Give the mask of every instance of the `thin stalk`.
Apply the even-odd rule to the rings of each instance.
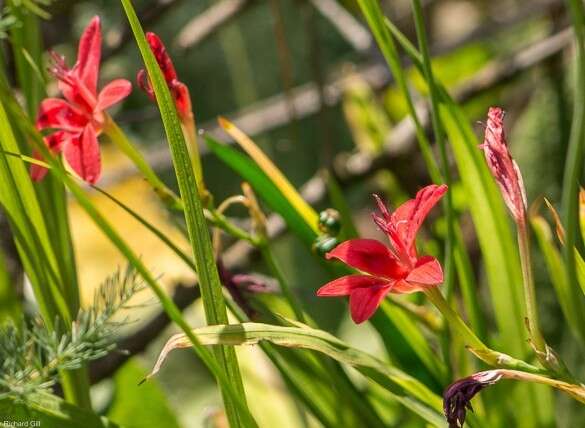
[[[268,266],[274,276],[278,281],[284,295],[296,316],[297,320],[305,323],[305,317],[300,302],[292,291],[280,267],[276,261],[270,248],[269,244],[265,242],[266,243],[261,244],[259,248],[262,255],[263,259]]]
[[[451,329],[459,335],[470,352],[490,366],[507,368],[526,371],[531,373],[548,374],[548,370],[537,367],[518,359],[491,349],[486,346],[465,323],[446,300],[440,291],[437,287],[433,287],[425,291],[425,294],[431,303],[442,313]]]
[[[433,181],[442,182],[441,174],[435,160],[428,140],[424,129],[421,124],[411,95],[410,94],[406,77],[401,65],[398,52],[392,36],[385,25],[383,14],[377,1],[369,0],[357,0],[360,7],[376,39],[384,57],[397,84],[404,96],[408,110],[415,127],[415,131],[421,152]]]
[[[191,163],[188,150],[174,103],[161,70],[146,40],[144,32],[130,0],[120,0],[126,14],[147,69],[149,78],[155,93],[173,161],[181,198],[184,204],[185,220],[199,279],[201,294],[207,322],[211,325],[228,323],[226,307],[208,228],[204,214],[202,202],[197,191],[197,183]],[[246,412],[242,413],[241,408],[247,412],[247,400],[235,351],[232,347],[221,346],[214,349],[214,354],[228,382],[219,382],[225,405],[227,419],[232,428],[248,426],[254,421],[246,417]],[[230,393],[235,391],[235,397]]]
[[[258,240],[249,233],[243,229],[230,222],[226,216],[219,211],[215,209],[206,209],[205,212],[205,217],[215,226],[221,229],[228,234],[233,237],[237,239],[241,239],[246,241],[253,245],[258,245]]]
[[[451,187],[452,179],[451,172],[449,166],[445,138],[445,132],[439,114],[440,97],[435,82],[425,25],[422,6],[420,0],[413,0],[413,7],[416,31],[423,62],[423,73],[429,89],[431,105],[431,120],[436,143],[439,149],[442,171],[442,176],[444,183]],[[452,195],[451,191],[446,193],[443,204],[445,210],[447,225],[447,238],[445,242],[445,260],[444,264],[445,276],[445,285],[447,292],[447,296],[451,296],[453,289],[453,253],[454,231],[453,223],[454,217]]]
[[[423,74],[429,90],[431,106],[430,110],[432,126],[436,144],[439,149],[443,182],[450,188],[452,181],[451,172],[449,166],[445,141],[445,133],[439,113],[439,94],[435,82],[425,26],[422,6],[420,0],[413,0],[413,7],[415,26],[419,47],[423,61]],[[447,299],[450,300],[454,290],[454,253],[453,249],[454,235],[454,229],[453,225],[454,215],[452,197],[452,192],[447,192],[442,202],[447,224],[447,235],[444,245],[444,261],[443,265],[445,278],[444,283]],[[441,346],[447,362],[450,361],[449,356],[451,338],[448,329],[441,336]],[[450,364],[446,365],[451,369]]]
[[[533,346],[540,355],[546,355],[546,344],[539,327],[538,312],[536,303],[535,290],[531,260],[530,239],[525,219],[524,221],[518,221],[517,228],[517,234],[521,264],[523,279],[523,285],[529,332]]]
[[[166,186],[154,171],[143,156],[130,141],[124,131],[110,118],[108,118],[104,127],[104,132],[111,140],[135,165],[147,180],[166,207],[173,211],[184,211],[184,206],[182,200],[170,189]],[[245,231],[232,223],[223,215],[212,208],[204,209],[205,217],[215,226],[223,230],[227,233],[236,238],[245,240],[251,243],[255,242],[253,238]],[[198,150],[194,155],[195,148],[189,149],[192,168],[195,175],[202,198],[207,194],[203,182]],[[181,123],[188,126],[183,126],[184,135],[189,144],[196,144],[196,133],[194,120],[189,125],[186,120]],[[26,162],[30,160],[23,157]],[[199,173],[200,178],[196,178]]]
[[[123,130],[107,115],[103,130],[110,139],[134,164],[143,175],[164,204],[170,209],[175,210],[182,208],[182,202],[175,193],[166,186],[154,171],[140,152],[130,141]]]
[[[207,190],[204,181],[202,165],[197,138],[197,131],[196,124],[193,113],[191,111],[188,117],[181,117],[181,125],[186,142],[188,147],[191,163],[198,186],[199,191],[202,196],[207,196]]]
[[[437,287],[433,287],[428,290],[425,293],[429,300],[443,315],[447,321],[447,324],[460,335],[467,345],[477,350],[484,351],[489,351],[489,348],[482,342],[453,309],[449,303],[445,299],[440,291]]]
[[[581,0],[567,0],[576,39],[576,80],[574,93],[574,106],[568,151],[565,163],[565,171],[562,189],[562,218],[566,233],[565,240],[564,252],[568,283],[571,287],[572,292],[576,292],[577,276],[574,248],[581,250],[581,239],[578,233],[579,223],[579,208],[578,203],[579,181],[582,177],[585,148],[584,144],[585,136],[585,9]]]

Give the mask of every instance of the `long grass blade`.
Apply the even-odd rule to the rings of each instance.
[[[172,156],[182,201],[185,207],[185,219],[197,269],[203,302],[207,320],[211,324],[227,323],[227,313],[207,225],[198,191],[199,187],[193,170],[188,150],[177,113],[164,77],[149,46],[130,0],[121,0],[122,4],[148,72],[149,78],[155,93]],[[226,372],[230,384],[238,394],[241,402],[245,404],[246,398],[235,352],[230,348],[220,348],[215,352],[219,362]],[[224,401],[228,418],[232,427],[242,426],[243,422],[239,416],[232,398],[224,393]]]

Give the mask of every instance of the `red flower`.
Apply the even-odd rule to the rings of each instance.
[[[166,50],[165,46],[157,35],[152,32],[147,32],[146,37],[150,47],[162,72],[168,87],[174,99],[177,110],[182,119],[190,118],[192,114],[192,109],[189,91],[186,85],[179,81],[172,61]],[[145,91],[150,98],[155,101],[155,95],[145,70],[141,69],[137,74],[137,82],[140,88]]]
[[[85,30],[79,42],[77,63],[70,69],[66,66],[64,58],[53,53],[54,67],[50,70],[59,79],[59,87],[65,99],[47,98],[41,102],[35,126],[40,130],[48,129],[57,130],[44,139],[49,149],[55,154],[62,152],[70,166],[82,179],[92,184],[98,180],[101,170],[100,153],[97,137],[101,133],[105,118],[105,110],[125,98],[131,92],[131,83],[124,79],[116,79],[109,83],[98,93],[97,85],[101,54],[101,31],[99,17],[95,16]],[[46,169],[33,164],[31,171],[33,180],[40,180],[46,175]],[[40,158],[40,154],[35,152],[34,157]]]
[[[408,201],[390,214],[381,200],[375,195],[381,216],[373,215],[374,221],[387,235],[390,241],[389,247],[376,240],[368,239],[354,239],[342,243],[326,255],[327,259],[335,258],[364,273],[345,276],[330,282],[317,291],[317,296],[342,296],[349,295],[350,310],[353,321],[358,324],[363,322],[372,316],[386,295],[390,292],[401,294],[422,291],[443,282],[443,273],[440,264],[434,257],[428,256],[418,257],[415,244],[416,234],[428,213],[447,190],[446,185],[429,185],[418,192],[415,198]]]
[[[484,142],[480,147],[483,149],[488,166],[497,182],[499,186],[505,202],[516,222],[524,222],[527,203],[523,180],[518,166],[511,156],[507,144],[503,126],[504,112],[500,107],[491,107],[488,112],[488,118],[485,133]]]

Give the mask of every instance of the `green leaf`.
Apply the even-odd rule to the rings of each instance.
[[[321,330],[314,329],[297,322],[290,321],[291,327],[285,327],[259,323],[245,323],[234,325],[209,326],[192,330],[194,334],[198,337],[202,344],[209,345],[253,345],[265,341],[284,347],[308,349],[322,353],[338,361],[356,368],[361,373],[389,391],[405,406],[436,426],[445,426],[442,414],[442,400],[424,385],[415,379],[371,355],[354,348],[328,333]],[[190,346],[187,338],[182,333],[172,337],[165,345],[153,370],[149,376],[155,375],[159,370],[169,352],[175,349]]]
[[[568,282],[567,275],[562,256],[555,244],[550,227],[544,218],[538,215],[532,215],[530,221],[538,243],[544,258],[550,279],[553,285],[563,313],[568,322],[573,333],[581,342],[585,343],[585,307],[582,299],[574,299]]]
[[[157,101],[170,148],[181,197],[185,208],[184,212],[188,232],[196,265],[203,303],[208,324],[227,323],[227,314],[206,220],[204,216],[202,204],[197,190],[199,187],[192,166],[188,150],[174,103],[163,75],[149,46],[140,23],[130,0],[121,0],[122,4],[146,67]],[[238,395],[242,403],[246,402],[245,394],[235,352],[230,348],[218,348],[215,352],[216,357],[226,373],[228,380]],[[221,387],[228,419],[232,427],[242,426],[243,422],[236,409],[231,397],[224,392],[223,384]]]
[[[67,402],[53,395],[46,393],[37,393],[27,397],[26,401],[22,401],[22,399],[9,397],[0,399],[0,414],[3,421],[7,424],[15,424],[5,426],[22,426],[46,428],[115,428],[120,427],[114,423],[103,417],[98,416],[92,412],[81,408]]]
[[[582,255],[584,251],[583,240],[579,232],[579,183],[583,175],[583,166],[585,158],[585,8],[581,0],[568,0],[567,2],[576,40],[575,47],[576,54],[575,69],[574,102],[569,144],[566,157],[562,187],[562,217],[565,230],[565,243],[564,250],[565,266],[567,274],[567,282],[571,293],[577,300],[577,285],[579,278],[583,276],[583,265],[576,260],[575,253]]]
[[[21,308],[20,303],[17,299],[13,282],[8,271],[4,252],[0,249],[0,325],[7,319],[12,319],[13,321],[17,321],[21,313]]]
[[[307,203],[284,175],[255,143],[245,134],[233,124],[221,116],[218,121],[220,126],[238,143],[255,163],[269,178],[280,191],[290,204],[295,210],[316,233],[317,230],[318,215],[308,203]]]
[[[429,341],[422,333],[417,324],[413,322],[403,310],[396,307],[388,301],[384,301],[379,310],[383,312],[392,322],[395,327],[400,331],[405,339],[422,363],[438,382],[438,387],[448,383],[448,375],[445,364],[439,357],[436,351],[430,346]]]
[[[193,260],[176,245],[159,229],[130,207],[108,192],[96,186],[91,186],[97,191],[105,196],[121,208],[151,232],[158,238],[181,259],[196,273],[196,268]]]
[[[249,158],[228,145],[223,144],[215,140],[210,136],[206,134],[205,139],[208,146],[215,155],[245,180],[248,181],[258,195],[266,202],[271,209],[281,215],[287,224],[307,245],[311,245],[316,237],[315,233],[298,212],[290,203],[280,190],[260,168],[260,167]]]

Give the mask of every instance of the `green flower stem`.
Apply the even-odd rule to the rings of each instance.
[[[437,287],[433,287],[425,291],[426,295],[431,302],[442,314],[445,318],[448,325],[460,335],[465,342],[467,346],[477,350],[488,351],[489,349],[475,334],[465,323],[457,313],[453,309],[450,304],[446,301],[441,292]]]
[[[546,344],[539,327],[538,312],[536,302],[535,289],[531,262],[530,239],[526,221],[524,220],[517,223],[517,234],[521,264],[523,279],[523,284],[526,310],[529,332],[532,343],[538,355],[546,355]]]
[[[226,233],[231,236],[237,239],[241,239],[246,241],[250,243],[251,245],[256,246],[259,244],[259,240],[246,231],[232,223],[226,216],[219,211],[214,208],[206,209],[205,208],[204,212],[206,219],[212,223],[212,225],[221,229]]]
[[[530,373],[549,374],[548,370],[537,367],[518,359],[491,349],[486,346],[465,323],[445,299],[440,291],[437,287],[433,287],[425,291],[425,294],[431,303],[441,312],[450,328],[460,336],[465,343],[468,350],[487,364],[494,367],[506,368],[525,371]]]
[[[206,187],[204,181],[202,166],[197,139],[197,130],[195,121],[192,111],[188,117],[180,117],[182,130],[188,147],[191,164],[193,169],[200,194],[203,195],[207,194]]]

